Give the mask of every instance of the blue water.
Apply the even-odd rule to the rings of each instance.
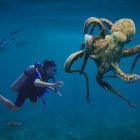
[[[60,90],[63,96],[61,97],[54,94],[49,94],[45,95],[45,100],[47,101],[47,105],[43,107],[42,100],[39,100],[37,106],[34,106],[27,100],[18,112],[14,113],[7,109],[4,105],[0,104],[0,140],[81,140],[140,140],[140,88],[140,80],[130,84],[125,83],[118,79],[108,79],[107,81],[117,90],[126,96],[136,107],[136,109],[131,108],[127,103],[115,95],[101,88],[96,81],[96,77],[97,67],[93,61],[89,60],[85,70],[89,75],[91,99],[94,104],[93,107],[86,102],[86,89],[84,77],[76,73],[74,74],[64,73],[64,62],[71,53],[80,50],[80,45],[84,40],[83,27],[85,20],[89,17],[106,18],[114,22],[122,18],[129,18],[134,20],[136,28],[136,33],[135,38],[125,47],[131,47],[140,44],[140,2],[137,0],[117,0],[119,1],[107,0],[94,1],[88,0],[60,0],[59,2],[55,0],[0,0],[0,40],[4,39],[7,47],[7,50],[0,52],[0,94],[1,94],[14,102],[16,95],[12,92],[10,90],[9,86],[29,65],[38,62],[42,62],[46,57],[55,60],[57,64],[58,72],[56,79],[64,81],[65,85]],[[134,57],[121,59],[120,68],[129,74],[130,68]],[[11,127],[6,124],[10,121],[14,121],[22,124],[16,127]],[[134,72],[140,74],[139,65],[140,67],[140,61],[137,62]],[[80,68],[82,60],[78,60],[76,66]],[[22,30],[10,36],[9,34],[13,31]]]

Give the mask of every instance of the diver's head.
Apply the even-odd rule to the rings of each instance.
[[[53,60],[45,59],[43,62],[43,68],[46,70],[47,74],[55,74],[56,72],[56,65],[54,61]]]

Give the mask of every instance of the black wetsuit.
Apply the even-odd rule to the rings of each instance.
[[[38,87],[37,88],[34,84],[35,79],[39,79],[43,81],[47,82],[50,79],[47,76],[46,72],[42,67],[38,66],[35,66],[35,68],[37,67],[38,70],[40,74],[42,79],[40,79],[40,78],[37,72],[36,71],[35,69],[32,75],[31,75],[27,73],[27,71],[24,72],[24,74],[25,74],[29,77],[27,81],[25,83],[20,90],[15,102],[15,105],[19,107],[23,104],[26,99],[28,98],[31,100],[29,101],[36,102],[37,102],[37,98],[43,95],[44,95],[44,90],[45,92],[46,88]]]

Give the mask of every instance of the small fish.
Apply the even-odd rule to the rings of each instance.
[[[0,48],[0,52],[2,52],[7,51],[9,47],[4,47],[6,48]]]
[[[8,123],[7,121],[7,126],[13,127],[17,127],[22,125],[21,124],[20,122],[13,121],[9,121]]]
[[[21,29],[16,29],[10,32],[9,34],[10,36],[14,36],[24,31],[24,28],[19,28]]]
[[[16,44],[16,47],[22,47],[28,44],[27,42],[23,41],[19,42]]]
[[[1,40],[0,41],[0,52],[3,52],[7,50],[8,48],[8,40],[3,39]]]
[[[8,42],[6,39],[2,39],[1,41],[0,39],[0,46],[2,46],[9,43]]]

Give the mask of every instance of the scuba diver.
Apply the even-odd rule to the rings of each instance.
[[[59,81],[55,82],[55,80],[54,75],[57,73],[56,66],[55,62],[51,60],[45,59],[47,60],[44,60],[43,64],[38,63],[33,65],[29,66],[10,87],[13,92],[17,93],[17,97],[15,101],[15,103],[13,103],[9,100],[1,95],[0,96],[0,102],[7,106],[7,107],[13,111],[17,111],[23,104],[26,99],[29,98],[32,103],[37,103],[37,101],[38,97],[42,97],[43,104],[46,104],[45,99],[44,101],[43,95],[46,93],[48,93],[48,90],[53,91],[51,92],[58,94],[56,95],[63,96],[58,92],[57,88],[59,88],[63,86],[64,85],[63,81]],[[53,81],[53,83],[48,83],[48,79],[49,80],[52,79]]]

